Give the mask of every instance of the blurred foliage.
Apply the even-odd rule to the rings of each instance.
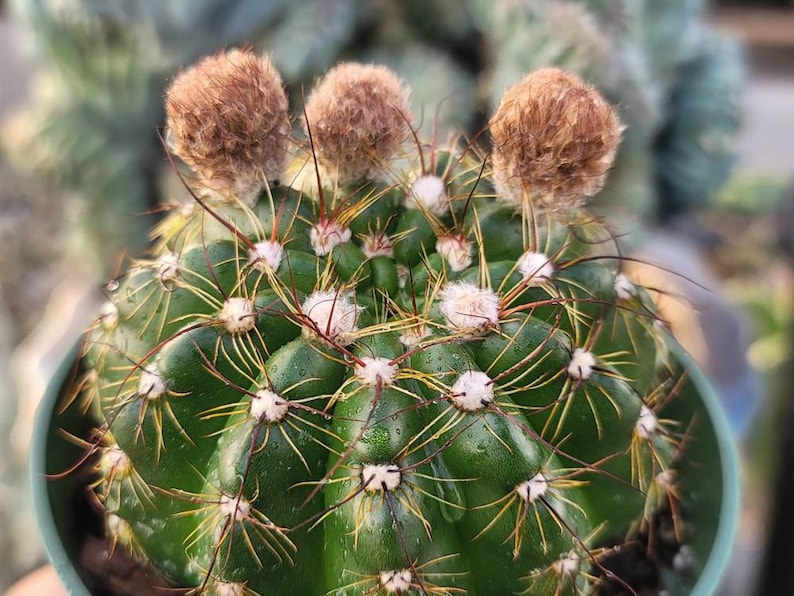
[[[786,361],[791,343],[788,338],[794,319],[794,272],[790,258],[781,248],[782,234],[793,223],[781,215],[789,191],[785,181],[769,175],[741,173],[734,177],[716,197],[712,205],[700,215],[703,226],[715,236],[713,247],[709,252],[712,263],[723,282],[726,293],[750,318],[753,339],[748,351],[749,362],[766,378],[767,387],[773,383],[772,379],[779,374],[779,367]]]
[[[700,225],[711,235],[707,253],[711,263],[721,279],[724,293],[741,311],[749,323],[750,341],[747,350],[748,361],[759,377],[762,388],[761,406],[744,440],[746,456],[745,485],[749,501],[755,503],[752,509],[764,508],[778,459],[779,437],[790,429],[781,427],[781,413],[787,400],[791,400],[791,388],[787,384],[787,372],[794,355],[794,259],[782,247],[782,240],[794,224],[791,215],[786,211],[792,198],[792,189],[785,179],[768,174],[741,172],[732,178],[711,204],[698,215]]]
[[[714,196],[714,205],[717,210],[729,213],[742,213],[749,216],[759,215],[763,216],[772,214],[781,209],[785,200],[788,189],[785,177],[764,172],[764,173],[740,171]]]

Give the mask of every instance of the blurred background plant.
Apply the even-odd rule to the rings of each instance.
[[[2,123],[2,239],[11,248],[0,255],[0,285],[9,333],[3,352],[15,352],[12,366],[0,376],[17,375],[17,388],[0,397],[5,422],[19,409],[9,446],[0,494],[0,523],[30,524],[12,513],[23,492],[22,471],[32,409],[48,376],[101,300],[101,283],[111,280],[124,255],[144,252],[160,203],[188,200],[161,152],[162,90],[179,68],[219,49],[244,44],[271,54],[295,100],[317,75],[341,58],[386,63],[413,86],[413,112],[420,114],[423,131],[441,136],[463,129],[475,138],[498,97],[525,72],[550,63],[577,72],[597,86],[619,109],[627,128],[615,169],[596,202],[625,238],[626,247],[653,266],[634,272],[664,290],[669,315],[680,338],[701,361],[730,407],[735,429],[744,436],[755,427],[757,399],[771,386],[786,358],[786,334],[790,323],[792,275],[778,245],[786,232],[780,216],[787,174],[741,170],[724,186],[734,170],[737,135],[741,135],[745,63],[736,34],[726,35],[720,30],[737,19],[721,9],[716,28],[705,0],[403,0],[18,0],[10,2],[8,52],[24,47],[26,53],[9,62],[0,91],[10,102],[29,80],[29,98]],[[35,544],[27,551],[14,547],[20,532],[8,532],[0,551],[10,553],[0,587],[39,556]]]

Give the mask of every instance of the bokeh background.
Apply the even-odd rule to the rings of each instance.
[[[423,128],[478,130],[500,90],[527,69],[552,61],[582,72],[621,105],[629,125],[626,151],[602,202],[616,211],[615,223],[636,255],[653,265],[635,273],[651,285],[666,287],[666,312],[682,340],[705,368],[725,402],[743,458],[743,511],[735,557],[721,593],[731,596],[791,593],[794,564],[794,514],[785,515],[794,499],[794,446],[788,444],[794,417],[793,375],[794,277],[794,4],[791,0],[703,2],[699,0],[470,0],[466,3],[422,0],[397,3],[385,0],[223,1],[0,0],[0,562],[0,590],[44,561],[28,496],[26,462],[36,404],[49,376],[102,302],[102,289],[125,259],[124,246],[133,255],[143,252],[158,202],[184,199],[164,163],[157,140],[162,87],[179,67],[219,48],[245,43],[272,53],[298,106],[302,88],[339,56],[390,63],[413,82],[415,107],[440,106],[422,111]],[[676,119],[666,114],[682,104],[695,115]],[[591,7],[599,19],[580,18],[579,3]],[[619,8],[644,5],[645,19]],[[719,115],[718,124],[706,128],[707,112]],[[523,21],[514,16],[525,8],[532,16]],[[630,204],[615,202],[622,195],[632,196]]]

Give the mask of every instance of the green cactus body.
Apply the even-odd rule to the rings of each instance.
[[[299,181],[267,186],[252,204],[206,192],[192,179],[197,204],[173,212],[158,227],[152,259],[138,261],[112,290],[109,302],[88,335],[84,360],[91,373],[86,389],[101,445],[95,490],[105,507],[110,538],[159,571],[168,582],[209,594],[575,594],[598,586],[600,552],[647,526],[661,495],[674,494],[668,470],[676,450],[675,432],[656,412],[673,393],[680,373],[669,359],[649,297],[621,274],[618,247],[603,222],[572,205],[551,209],[539,200],[512,201],[478,150],[413,144],[408,137],[395,156],[382,156],[386,173],[369,179],[321,180],[333,167],[316,138],[297,145],[306,153],[295,158],[313,173],[319,155],[321,190],[304,190]],[[368,160],[379,146],[374,142],[363,153]],[[369,143],[379,132],[358,135]]]

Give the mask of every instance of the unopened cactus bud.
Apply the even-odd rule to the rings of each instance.
[[[198,179],[198,192],[228,200],[238,199],[251,204],[265,185],[279,183],[285,164],[291,131],[286,97],[280,76],[269,60],[250,51],[234,50],[207,58],[181,73],[171,84],[166,93],[167,139],[170,150],[194,170]]]
[[[314,88],[305,105],[305,125],[312,138],[313,148],[327,175],[344,186],[365,180],[382,179],[389,170],[389,163],[397,154],[410,135],[409,94],[403,82],[393,73],[384,67],[354,63],[343,63],[330,70]]]
[[[594,195],[602,186],[616,154],[621,135],[622,126],[616,112],[596,91],[576,76],[554,68],[545,68],[530,74],[506,91],[496,112],[489,123],[493,141],[492,158],[495,182],[505,199],[518,205],[528,201],[554,211],[579,206],[585,198]]]

